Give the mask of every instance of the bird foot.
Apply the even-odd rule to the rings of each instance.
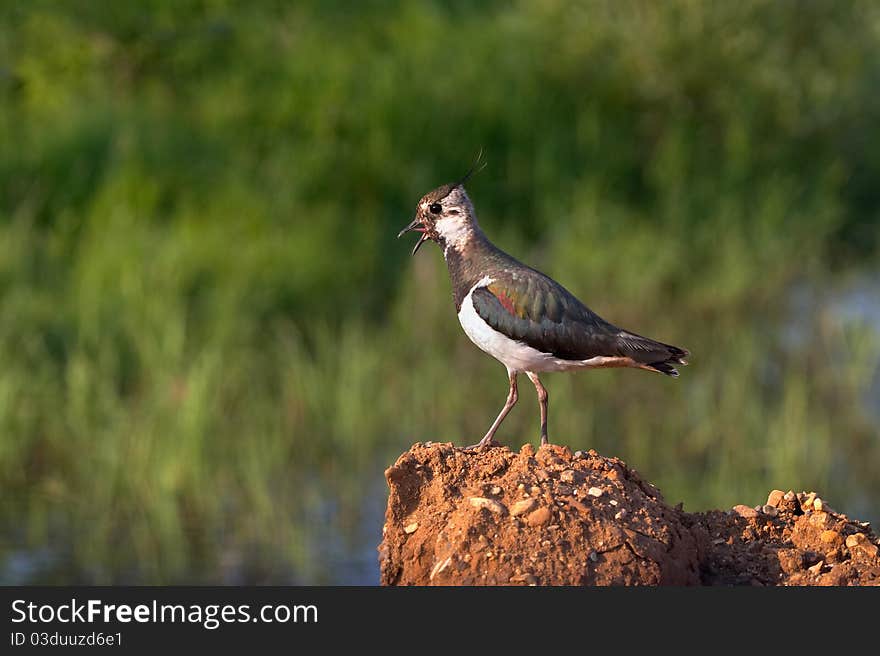
[[[484,438],[477,443],[462,448],[467,451],[475,451],[480,449],[483,447],[490,448],[496,446],[501,446],[501,444],[492,438],[488,439]]]

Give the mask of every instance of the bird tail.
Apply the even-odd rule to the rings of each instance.
[[[675,365],[687,365],[688,350],[629,333],[622,333],[619,338],[628,355],[636,362],[638,367],[643,369],[657,372],[674,377],[678,377],[679,373]]]
[[[673,377],[678,377],[679,373],[674,364],[678,364],[687,365],[686,361],[669,359],[670,360],[644,364],[640,368],[661,373]]]

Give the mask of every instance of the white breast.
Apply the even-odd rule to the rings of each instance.
[[[520,372],[529,371],[536,372],[560,369],[558,360],[553,356],[539,351],[521,342],[514,340],[495,330],[484,321],[475,311],[472,300],[472,294],[475,289],[489,285],[493,280],[489,277],[484,277],[471,289],[462,302],[458,317],[464,331],[475,345],[501,362],[511,371]]]

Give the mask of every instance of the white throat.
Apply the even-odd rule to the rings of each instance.
[[[448,254],[450,247],[461,253],[466,243],[474,236],[475,228],[473,224],[463,219],[447,219],[437,223],[437,229],[439,234],[443,239],[445,243],[444,254]]]

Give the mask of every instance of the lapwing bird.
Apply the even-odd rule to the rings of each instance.
[[[524,372],[536,388],[540,409],[542,446],[548,443],[547,422],[548,394],[537,374],[545,372],[614,367],[632,367],[678,377],[677,365],[686,365],[687,350],[646,338],[615,326],[593,312],[561,285],[544,274],[521,263],[492,244],[480,228],[473,206],[463,186],[474,169],[460,180],[434,189],[419,201],[415,219],[399,233],[398,238],[410,231],[420,232],[421,236],[412,250],[413,256],[428,239],[436,242],[442,249],[452,283],[454,303],[462,329],[475,345],[501,362],[508,371],[509,392],[503,408],[477,447],[490,444],[497,430],[518,399],[517,376]]]

